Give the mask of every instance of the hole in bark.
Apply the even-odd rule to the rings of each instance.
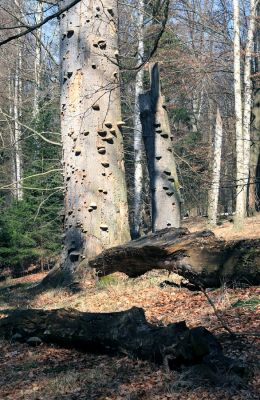
[[[100,106],[97,104],[93,104],[92,107],[93,110],[98,111],[100,110]]]
[[[103,191],[104,195],[107,195],[109,193],[107,191]]]
[[[67,73],[68,80],[69,79],[72,77],[73,73],[73,71],[72,73],[71,71]]]
[[[96,7],[96,10],[99,11],[100,11],[100,7]]]
[[[69,181],[71,179],[69,175],[66,179],[66,181]]]
[[[86,23],[89,23],[90,21],[90,19],[88,19],[87,18]]]
[[[67,35],[65,34],[62,35],[62,40],[64,40],[65,39]]]
[[[64,77],[63,79],[63,83],[64,85],[67,80],[67,77]]]
[[[172,153],[172,148],[168,147],[167,150]]]
[[[155,160],[159,160],[163,157],[161,156],[156,156],[155,158],[157,159]]]
[[[163,173],[168,176],[172,175],[171,174],[171,172],[167,170],[164,170]]]
[[[173,196],[174,192],[166,192],[166,193],[169,197]]]
[[[98,44],[96,42],[95,44],[94,42],[93,47],[98,48]]]
[[[159,128],[161,125],[161,123],[156,123],[154,124],[155,128]]]
[[[88,136],[89,135],[89,131],[84,131],[83,134],[84,136]]]
[[[106,122],[105,125],[107,128],[111,129],[113,125],[112,124],[111,122]]]
[[[101,225],[100,228],[102,231],[106,231],[107,233],[108,229],[108,226],[106,225]]]
[[[94,64],[92,64],[92,69],[96,69],[98,67]]]
[[[97,14],[96,13],[95,18],[99,18],[99,14]]]
[[[167,223],[167,227],[170,227],[171,225],[171,223]]]
[[[106,176],[106,173],[102,173],[102,176]]]
[[[74,34],[74,30],[69,30],[67,33],[67,38],[71,38]]]
[[[161,137],[166,139],[170,137],[169,136],[167,133],[163,133],[162,132]]]
[[[163,186],[164,191],[165,190],[169,190],[169,187]]]
[[[175,179],[173,178],[168,178],[168,181],[171,182],[175,182]]]

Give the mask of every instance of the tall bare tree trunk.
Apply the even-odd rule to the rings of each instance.
[[[255,89],[256,87],[254,98],[252,112],[253,122],[251,125],[251,132],[250,165],[250,175],[249,190],[248,211],[249,215],[254,215],[257,210],[260,211],[260,172],[257,165],[260,165],[260,28],[260,22],[259,18],[260,14],[260,5],[259,0],[256,9],[256,16],[257,26],[255,38],[255,44],[254,48],[256,56],[255,57]]]
[[[34,96],[33,117],[36,119],[39,113],[39,104],[40,90],[41,78],[42,60],[41,47],[42,29],[40,28],[36,31],[35,36],[35,56],[34,67],[35,79]],[[43,5],[42,1],[38,1],[36,5],[35,16],[36,14],[36,24],[41,22],[43,18]]]
[[[173,153],[172,137],[165,102],[165,98],[161,94],[159,71],[157,62],[151,69],[151,90],[140,96],[140,107],[145,146],[147,155],[152,201],[152,228],[153,232],[169,227],[180,227],[180,205],[181,201],[180,190],[177,174],[175,159]]]
[[[247,207],[247,199],[248,187],[250,171],[250,150],[251,140],[250,127],[252,104],[252,92],[251,69],[252,55],[254,48],[254,33],[255,29],[256,7],[256,0],[250,0],[250,18],[247,35],[246,50],[245,56],[244,75],[244,103],[243,126],[244,154],[244,174],[245,180],[244,191],[244,195],[246,203],[245,207]]]
[[[218,202],[219,194],[220,178],[221,162],[222,142],[223,132],[222,119],[220,113],[219,108],[217,108],[216,124],[214,142],[214,156],[213,161],[212,182],[211,187],[209,192],[208,201],[209,202],[208,209],[208,216],[209,224],[216,225],[217,221],[217,216]]]
[[[61,121],[65,191],[65,243],[61,263],[63,272],[59,279],[69,281],[74,274],[80,261],[84,259],[86,261],[96,256],[102,250],[129,240],[128,211],[124,170],[123,147],[121,129],[123,124],[121,117],[119,79],[119,70],[116,63],[118,55],[117,8],[117,0],[92,1],[83,0],[61,16],[61,54],[62,68],[61,79],[62,83],[61,94]],[[65,5],[68,1],[61,1],[61,7]]]
[[[13,185],[14,189],[13,193],[15,198],[19,201],[23,199],[22,179],[22,161],[21,138],[22,134],[21,130],[21,126],[19,122],[21,115],[21,88],[22,90],[21,81],[21,68],[22,56],[21,45],[22,44],[18,43],[18,50],[14,81],[14,102],[13,106],[14,126],[13,146],[14,154],[14,169],[13,178],[14,180]]]
[[[240,229],[244,225],[245,211],[245,193],[244,188],[245,184],[244,167],[244,154],[243,131],[243,117],[242,104],[241,81],[241,72],[240,67],[241,63],[240,44],[240,13],[239,0],[233,0],[233,9],[234,17],[233,15],[234,33],[234,83],[235,105],[236,127],[236,170],[237,168],[236,177],[236,212],[234,221],[236,229]]]
[[[139,97],[143,90],[143,81],[144,71],[142,67],[137,73],[136,77],[135,86],[135,98],[134,121],[134,158],[135,156],[134,165],[135,170],[134,179],[134,236],[137,237],[140,235],[141,219],[142,193],[143,185],[143,160],[142,153],[143,149],[142,142],[142,127],[140,118]],[[137,25],[138,33],[138,48],[137,65],[141,64],[144,58],[144,0],[140,0],[138,7],[138,21]]]

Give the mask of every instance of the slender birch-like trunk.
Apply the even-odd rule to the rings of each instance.
[[[241,63],[240,44],[240,13],[239,0],[233,0],[233,9],[234,17],[233,15],[234,35],[234,91],[235,97],[236,137],[236,207],[236,212],[234,222],[237,229],[241,228],[243,226],[245,215],[245,196],[244,185],[246,184],[244,172],[244,152],[243,129],[243,115],[242,104],[241,81],[241,72],[240,67]]]
[[[140,118],[139,97],[143,90],[143,83],[144,71],[142,67],[136,74],[135,89],[135,97],[134,120],[134,168],[135,170],[134,177],[134,236],[136,237],[140,236],[141,218],[142,197],[143,181],[143,160],[142,153],[143,155],[142,136],[142,127]],[[144,58],[144,0],[140,0],[138,6],[138,20],[137,24],[138,34],[138,48],[137,65],[141,64]]]
[[[244,188],[245,206],[247,209],[247,197],[249,177],[250,167],[250,148],[251,140],[250,127],[252,104],[252,94],[251,67],[252,55],[254,48],[254,33],[255,29],[256,7],[256,0],[250,0],[250,18],[247,35],[246,48],[245,58],[244,73],[244,103],[243,126],[244,154],[244,171],[245,183]]]
[[[33,117],[36,119],[39,113],[39,104],[40,92],[41,78],[42,60],[41,45],[42,29],[40,28],[36,31],[35,36],[35,56],[34,67],[35,81],[34,94]],[[36,5],[35,16],[36,14],[36,24],[41,22],[43,18],[43,3],[39,0]]]
[[[14,136],[13,140],[14,160],[14,166],[15,172],[12,177],[16,180],[13,182],[14,190],[14,194],[15,198],[19,201],[23,199],[23,191],[21,182],[22,176],[22,161],[21,138],[22,134],[21,130],[21,126],[19,122],[21,115],[21,88],[22,90],[21,81],[21,65],[22,55],[20,43],[18,45],[18,50],[16,67],[14,81],[14,103],[13,107],[14,125]]]
[[[223,134],[223,129],[222,120],[219,108],[217,108],[216,125],[215,129],[214,146],[213,168],[212,175],[212,182],[208,198],[208,220],[210,225],[216,225],[217,221],[218,200],[219,196],[220,177],[221,165],[222,142]]]
[[[71,280],[82,266],[104,249],[126,242],[129,238],[128,211],[124,169],[123,144],[121,131],[123,124],[121,117],[119,78],[119,69],[117,65],[118,51],[118,17],[116,0],[83,0],[61,16],[60,22],[61,36],[61,123],[65,193],[65,240],[61,263],[62,267],[56,278],[65,282]],[[69,1],[61,1],[61,7],[65,6]],[[53,274],[50,279],[55,280]]]

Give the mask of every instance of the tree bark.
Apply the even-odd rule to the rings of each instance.
[[[219,196],[220,177],[221,165],[222,142],[223,132],[222,119],[220,113],[219,108],[217,108],[216,124],[214,142],[214,153],[213,164],[212,181],[211,188],[209,192],[208,203],[209,203],[208,208],[208,220],[210,225],[216,225],[217,221],[218,200]]]
[[[241,80],[241,65],[240,42],[240,13],[239,0],[233,0],[233,9],[234,17],[233,15],[234,33],[234,83],[235,105],[236,129],[236,212],[234,220],[236,229],[240,229],[243,227],[245,215],[245,194],[244,187],[247,182],[246,182],[244,174],[244,154],[243,131],[243,118],[242,103]]]
[[[244,77],[244,100],[243,123],[243,129],[244,151],[244,171],[245,183],[250,183],[250,156],[251,134],[251,125],[250,127],[252,104],[252,96],[253,94],[251,76],[251,64],[253,55],[254,47],[254,38],[256,15],[256,0],[250,0],[250,18],[247,35],[246,48],[245,54]],[[248,210],[247,204],[249,190],[248,185],[244,185],[244,195],[246,203],[245,206]]]
[[[36,343],[41,341],[58,344],[64,347],[74,347],[94,353],[122,354],[160,364],[164,364],[171,368],[178,368],[183,364],[188,365],[219,358],[225,362],[221,347],[215,337],[203,327],[188,329],[184,321],[160,327],[148,323],[145,318],[144,311],[138,307],[126,311],[113,313],[85,313],[74,310],[68,310],[62,309],[49,311],[39,310],[18,310],[12,313],[6,318],[0,319],[0,335],[6,338],[31,343]]]
[[[143,91],[143,83],[144,71],[142,67],[136,74],[135,87],[135,97],[134,120],[134,158],[135,156],[134,165],[134,227],[133,232],[135,238],[140,236],[141,218],[142,195],[143,183],[143,153],[142,130],[142,126],[140,116],[139,97]],[[138,48],[137,65],[141,65],[143,61],[144,57],[144,0],[139,1],[137,28],[138,32]]]
[[[22,178],[22,159],[21,138],[22,134],[21,130],[21,126],[19,122],[21,115],[21,104],[22,88],[21,75],[22,59],[22,55],[21,42],[19,42],[17,48],[17,58],[15,70],[14,85],[14,103],[13,107],[14,125],[13,145],[14,153],[14,168],[15,172],[13,175],[14,180],[13,185],[14,189],[13,193],[16,200],[20,201],[23,199]]]
[[[159,71],[157,62],[151,69],[151,90],[140,96],[140,108],[143,131],[144,142],[147,156],[152,202],[152,231],[154,232],[167,227],[180,227],[180,205],[181,201],[180,190],[177,174],[176,165],[173,153],[172,138],[168,117],[165,104],[165,98],[161,94]]]
[[[118,271],[125,273],[130,277],[137,277],[153,269],[165,269],[171,272],[177,273],[186,279],[199,290],[200,288],[215,287],[219,287],[225,282],[244,282],[254,284],[260,284],[260,239],[252,240],[243,240],[227,242],[217,239],[213,233],[209,231],[204,231],[193,233],[184,228],[176,229],[172,228],[163,230],[157,233],[135,240],[124,245],[112,248],[105,251],[97,257],[89,262],[89,266],[93,268],[98,276],[104,276],[112,273]],[[83,261],[81,269],[87,268]]]
[[[123,125],[121,118],[119,79],[119,70],[117,64],[118,50],[117,13],[117,0],[110,0],[91,2],[83,0],[61,16],[60,20],[61,36],[61,56],[62,64],[61,81],[62,85],[61,94],[61,122],[65,192],[65,242],[59,279],[64,280],[70,280],[76,269],[79,260],[92,258],[104,249],[129,240],[128,211],[124,170],[123,147],[121,130]],[[61,7],[65,6],[68,1],[61,1]]]
[[[35,38],[35,52],[34,71],[35,77],[34,98],[34,102],[33,115],[34,119],[37,119],[39,112],[40,89],[41,80],[42,60],[42,53],[41,55],[42,48],[41,44],[42,36],[42,28],[40,28],[36,31]],[[35,20],[36,24],[42,22],[43,18],[43,5],[42,1],[37,1],[35,12]]]

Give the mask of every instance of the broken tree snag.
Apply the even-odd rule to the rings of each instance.
[[[49,311],[32,309],[15,311],[7,317],[0,320],[0,336],[9,339],[30,343],[30,338],[35,338],[39,342],[54,343],[66,347],[73,347],[87,351],[98,353],[123,354],[161,364],[166,361],[169,368],[177,368],[183,364],[189,365],[216,357],[224,358],[221,347],[215,337],[203,327],[189,329],[184,321],[160,327],[151,324],[146,320],[143,309],[135,307],[127,311],[108,313],[85,313],[70,309],[62,309]]]
[[[158,62],[152,66],[151,73],[151,89],[147,92],[139,96],[139,104],[143,135],[148,164],[152,202],[152,228],[153,232],[169,227],[174,227],[178,228],[180,225],[180,209],[181,197],[179,184],[177,174],[175,159],[172,151],[167,150],[172,148],[172,138],[168,116],[164,103],[165,99],[161,92],[160,80]]]
[[[184,228],[169,228],[116,247],[106,250],[94,259],[90,261],[88,265],[96,270],[96,273],[100,276],[107,275],[117,271],[125,273],[130,277],[137,277],[153,269],[165,269],[176,273],[182,276],[198,288],[218,287],[225,282],[236,281],[237,283],[242,282],[250,284],[260,284],[260,239],[250,240],[243,240],[228,242],[219,239],[210,231],[204,231],[193,233]]]

